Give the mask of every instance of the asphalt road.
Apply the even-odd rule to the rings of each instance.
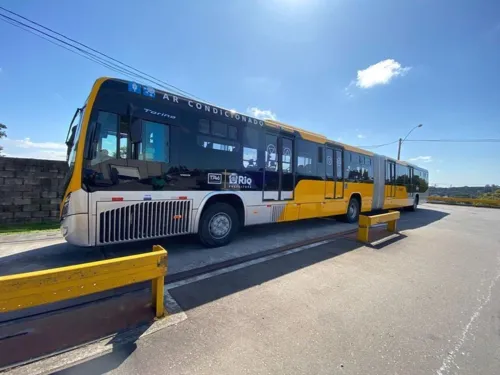
[[[62,374],[265,374],[466,374],[498,375],[500,367],[500,211],[492,209],[429,205],[414,214],[403,214],[400,226],[403,236],[377,249],[362,246],[349,239],[338,240],[207,279],[174,288],[169,291],[189,317],[180,323],[145,337],[131,345],[116,348],[113,352],[65,370]]]

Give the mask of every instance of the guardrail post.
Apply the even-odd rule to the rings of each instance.
[[[368,217],[364,215],[360,215],[359,218],[359,224],[357,236],[358,241],[365,242],[363,243],[368,243],[369,237],[369,232],[370,222],[369,217]]]
[[[359,241],[367,243],[369,239],[369,228],[367,227],[359,227],[358,231],[357,238]]]
[[[389,221],[387,225],[387,230],[390,232],[394,232],[394,234],[397,230],[397,221],[395,220],[391,220],[393,221]]]
[[[160,318],[164,317],[165,313],[164,304],[164,276],[162,276],[152,280],[152,305],[155,310],[155,314],[156,318]],[[168,264],[168,254],[165,254],[164,258],[159,262],[158,267],[165,267],[165,273],[166,275]],[[153,251],[159,251],[164,250],[162,246],[157,245],[153,245]]]

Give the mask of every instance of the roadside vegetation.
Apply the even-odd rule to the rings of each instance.
[[[55,230],[59,229],[59,222],[45,222],[43,223],[37,223],[15,224],[11,224],[7,225],[1,224],[0,227],[0,235],[14,234],[30,232],[42,232],[51,230]]]

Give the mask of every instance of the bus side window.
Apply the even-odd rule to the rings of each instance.
[[[240,148],[238,141],[237,143],[238,135],[237,128],[220,121],[204,119],[198,119],[198,132],[197,141],[198,145],[206,149],[213,150],[231,152],[238,153]]]
[[[324,179],[325,175],[324,167],[322,163],[319,163],[321,165],[318,170],[318,145],[315,143],[300,139],[302,140],[297,140],[297,155],[296,159],[297,171],[300,174],[320,177]]]
[[[245,126],[243,134],[243,167],[249,169],[258,168],[258,155],[259,135],[259,131],[249,126]]]
[[[168,125],[143,120],[143,130],[142,141],[139,148],[139,160],[163,162],[169,163],[170,149],[170,130]]]

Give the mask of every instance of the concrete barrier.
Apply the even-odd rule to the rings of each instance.
[[[155,245],[152,252],[77,265],[0,277],[0,313],[8,312],[79,297],[133,284],[150,280],[152,281],[152,302],[157,319],[165,315],[163,298],[164,290],[164,280],[167,270],[167,262],[168,256],[167,251],[160,246]]]
[[[397,226],[396,224],[400,217],[400,212],[396,211],[390,211],[390,212],[373,216],[359,215],[359,224],[357,236],[358,241],[369,243],[369,228],[377,224],[383,223],[387,223],[387,227],[388,231],[393,232],[397,232]]]

